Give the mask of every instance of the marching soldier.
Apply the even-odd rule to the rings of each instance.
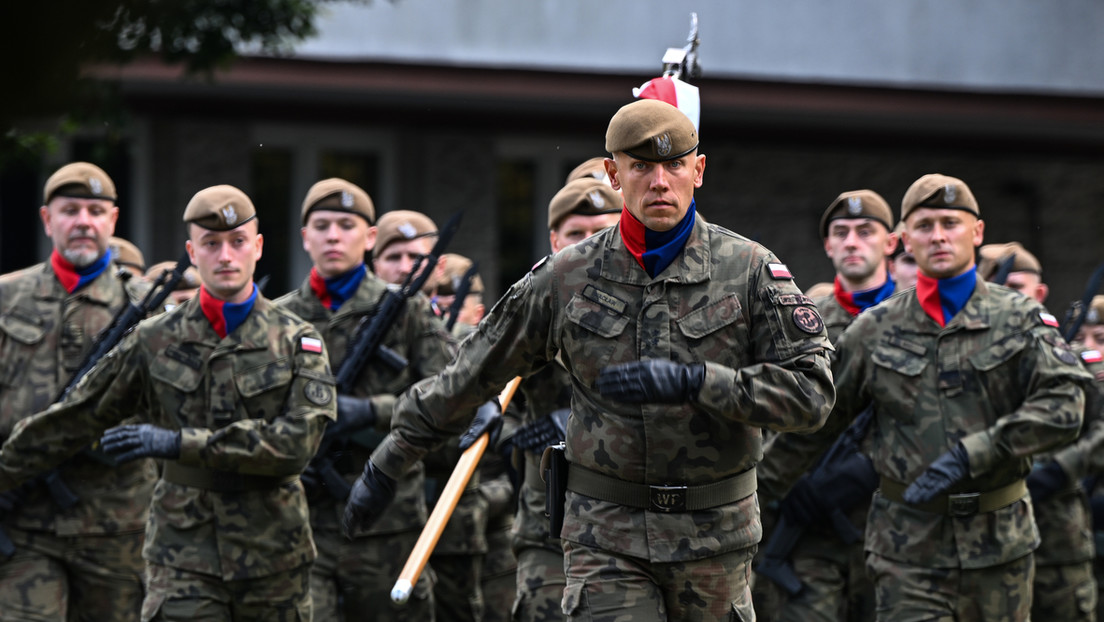
[[[40,216],[54,247],[49,261],[0,277],[0,430],[0,439],[9,439],[18,422],[46,408],[57,399],[91,349],[93,340],[125,305],[142,297],[146,288],[136,279],[121,279],[111,264],[116,257],[108,248],[118,215],[114,182],[101,168],[83,161],[61,166],[46,182]],[[0,495],[0,526],[14,544],[14,557],[0,562],[0,620],[138,620],[143,596],[141,550],[149,503],[157,477],[154,461],[142,460],[116,466],[81,455],[61,466],[60,479],[78,499],[71,507],[59,507],[64,499],[55,500],[41,483]]]
[[[195,296],[198,292],[200,285],[199,273],[194,266],[189,266],[165,302],[165,310],[169,311]],[[172,270],[175,266],[175,262],[168,261],[155,264],[148,269],[143,278],[151,283],[157,280],[164,272]]]
[[[309,566],[315,555],[300,474],[315,450],[327,421],[334,419],[335,391],[324,345],[314,328],[260,296],[251,278],[263,244],[251,200],[232,186],[214,186],[196,193],[183,214],[190,235],[185,246],[204,283],[199,295],[173,311],[142,322],[84,378],[62,402],[20,423],[0,451],[0,489],[9,489],[68,456],[135,411],[151,423],[112,428],[102,436],[102,448],[122,462],[148,457],[164,459],[163,474],[154,492],[144,547],[148,591],[143,605],[142,620],[197,620],[310,619]]]
[[[675,107],[656,100],[640,100],[622,107],[611,120],[606,136],[607,173],[624,198],[620,223],[541,262],[497,303],[443,373],[412,388],[400,398],[391,434],[373,454],[346,505],[346,528],[374,521],[390,499],[394,478],[446,436],[462,431],[471,410],[500,390],[515,375],[529,376],[559,358],[568,371],[573,391],[566,435],[567,487],[564,508],[562,536],[567,582],[561,609],[571,617],[594,618],[612,615],[651,620],[753,618],[747,581],[753,552],[760,535],[754,466],[761,455],[759,425],[783,430],[816,429],[834,401],[823,324],[814,307],[795,286],[788,269],[765,248],[697,217],[692,193],[702,183],[705,163],[692,122]]]
[[[142,277],[146,269],[143,254],[137,246],[125,239],[113,236],[109,240],[109,244],[115,264],[130,277]]]
[[[867,569],[875,585],[878,620],[1028,620],[1031,606],[1032,552],[1039,544],[1025,481],[1033,455],[1074,440],[1083,418],[1085,370],[1056,330],[1057,322],[1037,302],[977,278],[973,253],[983,240],[984,226],[976,199],[963,180],[933,173],[915,181],[903,197],[901,212],[906,248],[915,255],[920,271],[915,289],[902,292],[856,318],[837,340],[833,370],[837,393],[836,405],[825,427],[809,436],[788,435],[795,454],[807,458],[782,465],[770,486],[781,491],[868,405],[874,409],[870,456],[881,481],[868,517],[866,535]]]
[[[328,486],[317,465],[309,469],[311,523],[319,555],[311,571],[311,587],[316,620],[358,619],[370,613],[375,620],[433,620],[432,573],[424,573],[405,607],[393,605],[389,593],[426,520],[423,467],[418,463],[400,479],[399,499],[372,529],[357,534],[351,543],[340,535],[340,520],[344,507],[343,493]],[[332,178],[316,182],[306,194],[301,211],[303,246],[314,264],[302,287],[278,299],[275,303],[313,324],[326,343],[333,369],[340,368],[361,319],[372,315],[387,286],[367,270],[363,257],[377,239],[374,205],[367,193],[347,180]],[[395,395],[415,381],[439,372],[452,356],[440,325],[430,319],[424,297],[414,297],[394,325],[387,329],[384,345],[407,360],[405,368],[395,369],[373,360],[359,374],[354,395],[338,395],[338,421],[327,428],[320,458],[337,457],[328,466],[351,483],[377,442],[389,428]]]

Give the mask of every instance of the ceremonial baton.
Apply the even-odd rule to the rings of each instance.
[[[397,604],[405,604],[411,595],[413,587],[423,570],[447,523],[489,443],[488,434],[484,433],[461,455],[407,561],[391,591],[391,600]],[[518,376],[509,382],[499,395],[500,407],[504,413],[522,378]]]

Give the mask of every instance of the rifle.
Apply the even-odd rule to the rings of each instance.
[[[1092,298],[1099,292],[1104,276],[1104,263],[1102,263],[1094,271],[1087,283],[1081,299],[1072,303],[1067,311],[1062,330],[1062,334],[1066,341],[1070,342],[1075,338],[1083,323],[1092,302]]]
[[[873,419],[874,413],[872,406],[864,410],[839,437],[807,476],[816,490],[836,497],[825,499],[832,509],[829,518],[834,531],[847,545],[861,540],[862,535],[844,514],[869,498],[878,487],[878,478],[869,459],[861,453],[861,443]],[[782,516],[763,550],[763,558],[754,570],[781,586],[791,597],[798,595],[804,587],[787,560],[808,526],[793,524]]]
[[[460,279],[459,285],[455,289],[454,300],[448,311],[448,317],[445,324],[446,332],[451,332],[456,322],[465,300],[469,293],[474,278],[478,271],[478,261],[473,261],[468,270],[464,273]]]
[[[443,229],[439,232],[437,241],[429,254],[418,259],[401,287],[394,288],[389,286],[378,301],[373,316],[362,318],[336,376],[337,393],[348,394],[353,392],[357,378],[368,362],[374,358],[397,370],[405,368],[408,363],[402,356],[382,344],[385,335],[401,314],[408,299],[418,293],[432,272],[458,228],[463,212],[459,212],[450,218]],[[348,497],[351,487],[334,465],[338,456],[327,447],[320,447],[312,463],[312,468],[319,473],[329,492],[335,499],[343,500]]]
[[[681,48],[668,48],[662,59],[664,67],[664,77],[674,77],[684,81],[701,77],[701,68],[698,62],[697,50],[700,43],[697,12],[692,12],[690,16],[690,30],[687,40],[687,44]]]

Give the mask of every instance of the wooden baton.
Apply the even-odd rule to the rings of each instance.
[[[461,455],[408,559],[391,591],[391,600],[397,604],[405,604],[411,595],[414,585],[420,576],[447,523],[489,443],[488,434],[484,433]],[[504,412],[522,379],[519,375],[509,382],[499,395],[500,406]]]

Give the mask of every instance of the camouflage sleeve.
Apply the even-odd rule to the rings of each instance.
[[[445,330],[444,325],[439,319],[432,315],[428,307],[428,300],[421,295],[412,299],[408,312],[413,321],[410,324],[410,333],[407,338],[411,344],[415,359],[412,363],[415,367],[415,376],[419,379],[437,375],[452,359],[456,350],[456,340]]]
[[[1104,472],[1104,362],[1097,361],[1092,363],[1086,363],[1089,371],[1094,376],[1095,381],[1085,386],[1085,409],[1082,430],[1076,442],[1056,452],[1054,458],[1071,480]]]
[[[396,479],[412,464],[447,437],[460,433],[470,424],[475,408],[497,394],[516,375],[526,376],[550,361],[554,353],[551,345],[553,297],[551,282],[553,270],[545,264],[541,264],[515,285],[498,301],[476,331],[461,344],[456,356],[440,374],[417,383],[402,395],[396,405],[391,433],[373,453],[372,460],[384,473]]]
[[[376,418],[375,429],[386,434],[390,429],[395,404],[397,400],[396,396],[389,394],[375,394],[370,399]]]
[[[326,424],[336,419],[335,381],[328,364],[328,356],[324,343],[320,352],[312,352],[296,347],[292,377],[280,414],[271,418],[251,418],[237,421],[216,430],[204,428],[183,428],[182,433],[180,464],[233,472],[272,476],[292,475],[302,471],[316,451]],[[294,334],[294,343],[298,345],[305,336],[323,342],[313,327],[305,326]],[[267,396],[263,393],[253,399],[262,400]]]
[[[66,397],[46,410],[19,421],[0,451],[0,490],[7,490],[30,478],[45,472],[99,438],[104,430],[145,409],[142,371],[146,368],[137,352],[136,332],[132,331],[75,385]]]
[[[1083,417],[1085,399],[1082,385],[1092,379],[1056,330],[1050,326],[1038,325],[1026,333],[1028,341],[1018,358],[1016,380],[1024,389],[1026,396],[1019,408],[998,418],[989,428],[969,435],[960,440],[969,455],[971,477],[976,477],[989,471],[1001,462],[1010,458],[1024,458],[1073,441],[1079,432]]]
[[[824,332],[824,325],[810,299],[803,295],[789,277],[779,278],[772,275],[770,265],[781,266],[769,253],[753,269],[749,278],[750,336],[755,363],[738,369],[707,361],[705,378],[697,404],[712,414],[780,431],[795,430],[811,431],[820,427],[831,410],[835,397],[828,353],[831,349]]]

